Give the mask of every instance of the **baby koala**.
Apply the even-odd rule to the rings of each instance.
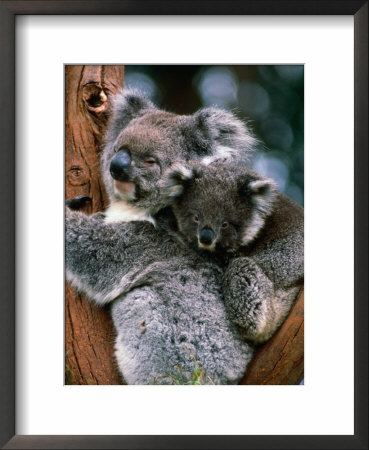
[[[274,182],[245,167],[215,164],[207,166],[195,163],[184,165],[174,165],[166,174],[163,185],[163,191],[171,205],[174,217],[171,227],[179,239],[184,240],[191,246],[202,252],[212,252],[214,258],[223,268],[223,291],[226,307],[230,318],[242,328],[242,335],[256,344],[261,343],[270,338],[286,317],[302,285],[304,276],[304,220],[303,209],[288,197],[278,192]]]

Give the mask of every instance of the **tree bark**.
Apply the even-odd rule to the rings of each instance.
[[[66,66],[65,78],[66,96],[66,144],[65,155],[66,185],[65,192],[67,200],[81,195],[90,197],[92,201],[85,206],[84,212],[90,214],[104,209],[107,205],[107,199],[100,173],[100,157],[102,138],[104,134],[110,110],[110,97],[123,87],[124,66]],[[113,352],[114,330],[108,309],[98,307],[87,301],[83,295],[77,295],[70,286],[66,283],[65,318],[65,384],[100,384],[104,385],[125,384],[116,367]],[[259,347],[241,384],[298,384],[303,376],[304,362],[304,329],[303,325],[304,303],[304,296],[302,291],[299,297],[283,325],[267,343]]]
[[[66,100],[66,140],[65,157],[66,183],[65,194],[67,199],[82,195],[91,197],[92,201],[86,205],[83,212],[92,213],[101,210],[108,204],[100,173],[100,155],[102,139],[105,129],[110,108],[110,97],[123,87],[124,66],[87,66],[71,65],[66,67],[65,76]],[[108,310],[98,307],[87,301],[83,295],[77,295],[68,284],[66,288],[65,313],[65,384],[119,384],[123,383],[114,361],[113,350],[114,330]]]

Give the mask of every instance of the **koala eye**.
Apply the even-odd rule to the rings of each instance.
[[[193,219],[195,223],[198,223],[199,222],[199,218],[198,215],[194,215]]]
[[[228,228],[229,224],[228,222],[223,222],[221,226],[222,229],[224,229]]]
[[[143,163],[144,166],[146,167],[150,167],[156,164],[156,160],[153,158],[147,158]]]

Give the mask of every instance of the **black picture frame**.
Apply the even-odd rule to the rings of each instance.
[[[83,449],[107,448],[116,449],[155,449],[218,449],[222,448],[235,449],[368,449],[368,230],[368,2],[364,0],[212,0],[154,0],[85,0],[64,1],[60,0],[26,1],[14,0],[0,2],[0,95],[2,106],[0,113],[0,200],[3,214],[0,220],[0,290],[1,294],[0,307],[0,445],[7,449]],[[242,15],[327,15],[354,15],[355,68],[354,111],[355,116],[354,145],[355,182],[354,217],[355,308],[354,393],[355,408],[354,423],[354,435],[344,436],[152,436],[15,436],[15,292],[16,288],[15,271],[15,93],[15,16],[21,14],[113,14],[166,15],[171,14]]]

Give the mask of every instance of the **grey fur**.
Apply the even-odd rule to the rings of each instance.
[[[218,160],[242,162],[246,160],[255,142],[244,125],[230,113],[214,108],[207,108],[189,116],[180,116],[159,110],[139,92],[125,91],[115,99],[102,158],[102,175],[112,204],[127,209],[124,219],[127,223],[115,219],[109,223],[102,213],[89,216],[73,211],[66,212],[66,266],[67,278],[71,284],[100,305],[111,303],[112,315],[117,333],[115,348],[118,365],[125,380],[130,384],[152,384],[156,378],[159,383],[167,383],[171,380],[165,376],[175,372],[175,366],[179,364],[186,373],[194,369],[195,363],[192,357],[188,358],[189,351],[215,383],[237,383],[244,373],[253,353],[253,347],[242,338],[236,326],[227,316],[221,289],[221,270],[205,255],[200,255],[165,232],[161,231],[146,221],[128,221],[143,214],[152,215],[167,205],[168,200],[162,194],[160,187],[163,174],[174,161],[203,160],[208,163]],[[134,186],[134,194],[126,195],[112,179],[109,173],[110,162],[116,151],[123,147],[130,152],[132,162],[130,183]],[[161,221],[169,227],[171,214],[161,211],[157,218],[157,228]],[[154,158],[156,163],[149,167],[145,166],[146,158]]]
[[[243,328],[245,337],[255,343],[260,343],[270,338],[286,317],[302,284],[304,275],[304,226],[303,209],[286,196],[277,192],[274,182],[264,178],[246,167],[218,165],[206,166],[195,164],[182,166],[178,164],[168,171],[163,180],[163,196],[173,203],[172,207],[176,220],[177,232],[191,247],[212,250],[215,262],[217,257],[224,265],[223,291],[228,312],[233,321]],[[214,231],[214,239],[211,245],[202,246],[199,236],[204,228]]]
[[[221,272],[216,265],[179,243],[166,233],[155,229],[151,223],[145,221],[107,224],[102,214],[87,216],[79,212],[66,211],[66,258],[67,278],[75,288],[85,293],[99,305],[112,303],[112,316],[117,334],[115,347],[118,366],[128,384],[153,384],[156,378],[159,384],[172,382],[168,375],[176,373],[176,366],[180,366],[189,379],[196,366],[193,355],[209,377],[206,382],[224,384],[237,383],[244,374],[253,352],[252,346],[245,342],[227,316],[221,294]]]

